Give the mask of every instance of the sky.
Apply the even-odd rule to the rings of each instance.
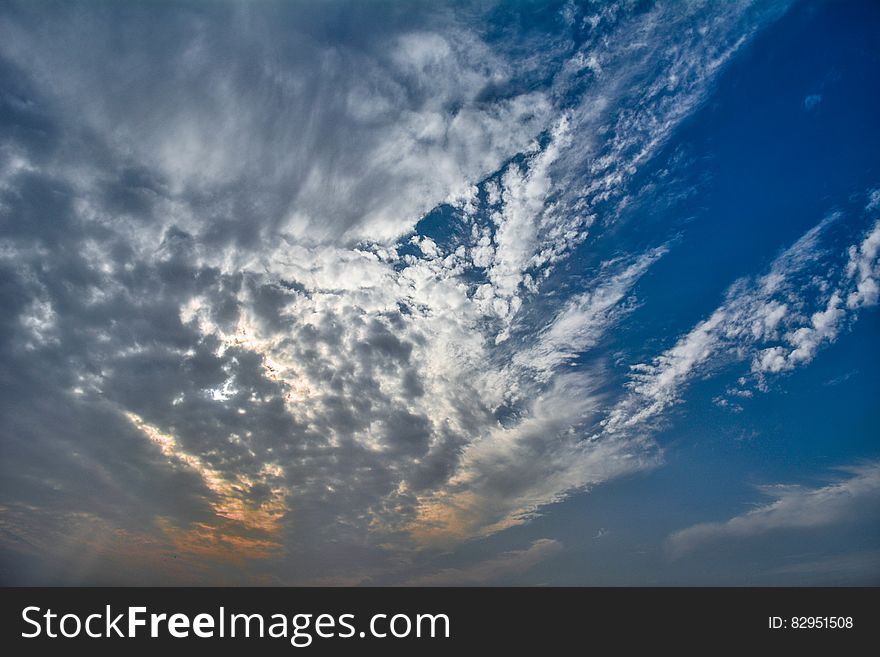
[[[0,584],[359,585],[880,585],[880,61],[880,4],[872,2],[484,1],[0,2]]]

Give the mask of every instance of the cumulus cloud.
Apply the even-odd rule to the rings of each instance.
[[[669,546],[674,556],[679,556],[723,540],[740,540],[785,530],[809,529],[836,525],[849,521],[875,517],[880,499],[880,464],[874,462],[845,469],[848,477],[840,481],[816,488],[780,485],[763,487],[761,492],[775,500],[724,522],[703,523],[678,531],[669,537]]]
[[[780,567],[774,570],[774,574],[799,577],[806,581],[813,583],[817,581],[840,586],[853,585],[857,586],[880,581],[880,551],[871,550],[804,561]]]

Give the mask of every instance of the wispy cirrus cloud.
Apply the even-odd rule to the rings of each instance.
[[[630,392],[609,413],[602,423],[603,431],[610,433],[645,430],[669,407],[679,402],[683,391],[692,380],[713,374],[731,363],[750,361],[751,385],[764,389],[767,377],[805,365],[813,360],[821,347],[832,342],[857,319],[857,309],[877,304],[877,283],[880,278],[878,251],[880,244],[880,223],[873,220],[857,242],[846,249],[846,265],[842,268],[836,265],[834,254],[822,238],[843,215],[834,211],[779,255],[763,275],[736,281],[728,291],[724,303],[650,363],[635,364],[628,386]],[[742,377],[739,388],[733,388],[730,393],[736,396],[750,395],[748,378]],[[872,218],[874,192],[869,191],[864,217]],[[813,270],[818,263],[831,263],[824,275],[816,275]]]
[[[774,498],[772,502],[757,507],[746,513],[722,522],[701,523],[676,532],[669,537],[668,544],[673,556],[681,556],[695,550],[708,547],[719,541],[741,540],[787,530],[812,529],[836,525],[855,520],[866,522],[876,521],[880,498],[880,464],[873,462],[843,469],[847,477],[828,485],[815,488],[779,485],[762,487],[761,491],[765,496]]]

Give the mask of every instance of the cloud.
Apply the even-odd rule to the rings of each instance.
[[[486,314],[498,316],[502,321],[496,340],[504,341],[511,319],[521,305],[524,291],[534,290],[573,249],[586,240],[599,213],[606,215],[605,223],[626,206],[627,184],[638,170],[664,145],[680,122],[702,104],[719,70],[749,39],[764,21],[770,22],[784,10],[785,3],[761,10],[737,3],[714,8],[715,20],[705,23],[698,17],[707,4],[697,3],[684,8],[680,5],[658,5],[645,14],[628,15],[618,6],[608,7],[596,21],[627,37],[605,40],[601,49],[590,39],[569,57],[553,84],[557,96],[564,96],[569,88],[584,85],[584,76],[593,80],[576,105],[567,107],[550,127],[544,147],[507,166],[491,184],[500,203],[491,208],[492,230],[473,234],[480,240],[480,263],[487,262],[487,281],[479,292]]]
[[[762,492],[769,497],[775,498],[773,502],[758,507],[744,514],[723,522],[702,523],[679,531],[671,535],[668,540],[669,548],[674,556],[681,556],[689,552],[710,546],[717,541],[740,540],[786,530],[813,529],[835,526],[845,522],[875,517],[880,499],[880,463],[873,462],[845,469],[848,478],[817,488],[805,488],[797,486],[767,486],[762,488]]]
[[[260,232],[283,230],[306,242],[392,240],[411,229],[419,218],[438,203],[485,176],[522,149],[544,129],[551,107],[541,92],[525,92],[491,100],[480,96],[487,85],[506,84],[514,73],[510,66],[446,9],[428,10],[424,7],[407,20],[394,11],[367,12],[353,4],[345,22],[363,19],[366,28],[353,39],[350,30],[327,30],[322,16],[272,3],[259,8],[231,2],[214,8],[141,8],[123,5],[87,13],[61,6],[49,21],[43,12],[22,7],[0,24],[4,57],[39,80],[44,102],[64,120],[64,129],[98,133],[116,158],[137,162],[177,201],[214,199],[211,214],[248,213],[256,239],[273,237]],[[127,35],[122,50],[113,38],[119,30]],[[63,109],[77,106],[75,118]],[[429,23],[431,32],[415,27]]]
[[[547,291],[564,260],[588,240],[601,212],[612,225],[637,173],[704,99],[720,67],[780,9],[752,10],[742,3],[671,4],[636,12],[610,7],[577,29],[600,30],[581,42],[546,34],[527,54],[482,31],[483,18],[425,6],[408,11],[343,3],[335,19],[306,5],[233,3],[145,8],[132,4],[44,11],[26,2],[0,14],[4,130],[0,162],[0,265],[3,463],[2,500],[16,515],[12,534],[47,551],[66,514],[87,512],[111,547],[135,540],[158,555],[174,549],[179,561],[228,563],[232,555],[270,564],[275,583],[288,583],[335,575],[355,563],[380,571],[428,546],[454,543],[519,524],[573,492],[659,463],[651,437],[623,432],[590,441],[606,405],[602,360],[573,369],[638,302],[636,285],[668,247],[644,246],[605,258],[570,294]],[[872,247],[867,241],[854,252],[853,284],[860,308],[870,297]],[[702,361],[698,343],[662,360],[658,368],[687,371]],[[767,305],[762,332],[774,333],[781,307]],[[659,387],[644,379],[643,397],[676,397]]]
[[[524,550],[517,550],[504,553],[496,557],[476,563],[464,568],[450,568],[417,577],[406,583],[411,586],[477,586],[500,581],[523,574],[538,564],[560,553],[563,548],[562,544],[552,539],[543,538],[534,541],[530,547]]]
[[[553,386],[527,407],[524,420],[508,428],[498,427],[479,441],[472,442],[462,451],[457,470],[444,487],[420,497],[412,531],[417,540],[428,545],[442,545],[475,535],[485,535],[522,523],[544,505],[558,501],[571,492],[656,465],[658,461],[657,451],[650,442],[633,439],[592,442],[583,439],[586,429],[597,414],[599,398],[590,384],[600,378],[586,374],[570,374],[556,378]]]
[[[862,307],[876,305],[880,296],[880,260],[877,255],[880,250],[880,220],[878,220],[859,245],[852,245],[848,252],[849,258],[846,270],[847,277],[855,282],[856,288],[848,293],[846,297],[846,305],[848,309],[854,309]]]
[[[821,103],[822,99],[822,94],[810,94],[805,97],[804,102],[804,106],[807,111],[813,110]]]
[[[520,368],[534,370],[537,380],[548,381],[558,368],[581,353],[587,352],[596,345],[603,335],[631,309],[624,302],[633,287],[655,262],[669,250],[665,246],[653,249],[632,260],[605,262],[605,271],[595,277],[591,289],[570,297],[547,325],[536,334],[533,344],[516,352],[513,357],[513,363]]]
[[[849,585],[854,586],[864,585],[880,581],[880,551],[871,550],[831,556],[819,559],[807,560],[773,569],[772,573],[790,576],[795,576],[813,584],[820,582],[841,586]]]
[[[738,280],[729,288],[724,302],[651,362],[634,365],[628,387],[630,392],[613,407],[602,423],[604,433],[644,431],[667,409],[680,401],[683,390],[695,378],[709,376],[731,363],[750,361],[753,386],[765,390],[768,376],[792,370],[813,361],[822,346],[831,343],[858,318],[855,309],[877,304],[878,250],[880,227],[875,221],[859,242],[847,248],[848,261],[844,271],[834,266],[824,239],[830,229],[842,220],[842,213],[830,214],[779,255],[763,275]],[[826,263],[824,276],[813,273],[819,263]],[[733,388],[729,394],[742,397],[747,388]],[[865,214],[870,217],[870,201]],[[747,386],[747,379],[743,378],[740,385]]]

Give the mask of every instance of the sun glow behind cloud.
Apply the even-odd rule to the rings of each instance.
[[[181,450],[174,437],[146,423],[137,414],[125,413],[131,423],[162,451],[172,467],[185,467],[197,473],[211,494],[210,504],[218,520],[210,523],[196,523],[193,527],[184,529],[176,526],[169,520],[160,517],[157,524],[179,551],[203,558],[240,562],[252,559],[267,559],[283,548],[273,537],[278,533],[280,523],[287,511],[287,498],[289,491],[277,483],[283,480],[283,470],[276,464],[264,464],[258,480],[238,474],[233,481],[208,466],[198,457]],[[267,499],[255,504],[245,495],[256,485],[269,487]]]

